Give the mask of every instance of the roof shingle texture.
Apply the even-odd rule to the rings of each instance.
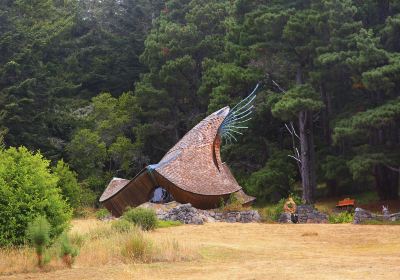
[[[101,202],[106,200],[115,194],[123,188],[126,184],[130,182],[130,180],[119,178],[114,177],[110,182],[101,196],[99,200]]]
[[[167,153],[155,167],[156,171],[177,186],[182,189],[193,193],[205,195],[220,195],[235,192],[241,189],[237,182],[230,172],[228,168],[223,166],[220,155],[220,146],[221,140],[218,134],[218,130],[221,124],[229,112],[229,107],[225,107],[210,115],[202,121],[191,130],[174,146]]]

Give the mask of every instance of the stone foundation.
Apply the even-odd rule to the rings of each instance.
[[[296,212],[298,219],[298,223],[328,223],[328,215],[325,214],[320,212],[312,205],[299,205]],[[279,219],[280,224],[281,223],[292,223],[291,219],[291,215],[288,213],[282,213]]]
[[[203,224],[207,217],[201,213],[200,214],[199,210],[191,206],[191,204],[182,204],[170,209],[166,211],[160,210],[161,209],[156,210],[156,212],[158,219],[163,220],[179,221],[186,224]]]
[[[162,220],[166,220],[179,221],[186,224],[202,224],[205,222],[228,222],[233,223],[237,222],[244,223],[257,222],[261,221],[259,213],[255,210],[251,210],[232,212],[225,213],[214,210],[202,210],[192,207],[190,203],[186,204],[179,204],[175,202],[174,204],[160,205],[153,205],[146,203],[143,207],[149,208],[153,208],[156,212],[158,219]]]
[[[355,211],[353,224],[361,224],[366,221],[373,221],[371,220],[380,221],[400,221],[400,213],[396,213],[392,214],[387,213],[384,215],[375,214],[364,209],[360,208],[356,208]]]
[[[254,210],[239,211],[226,213],[213,211],[208,211],[202,210],[205,211],[208,217],[220,222],[228,222],[232,223],[236,222],[245,223],[256,222],[260,222],[261,219],[259,214],[258,211]]]

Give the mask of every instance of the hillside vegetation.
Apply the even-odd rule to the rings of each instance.
[[[80,204],[93,205],[111,176],[131,178],[146,164],[158,162],[168,149],[207,114],[227,105],[232,106],[247,95],[258,81],[263,85],[256,101],[256,113],[246,125],[249,130],[234,143],[224,143],[222,153],[243,187],[260,201],[275,202],[290,192],[302,190],[303,199],[308,203],[314,202],[316,197],[375,190],[381,199],[398,199],[400,157],[399,153],[400,79],[400,1],[343,1],[335,0],[313,1],[259,1],[171,0],[165,1],[93,0],[1,1],[0,7],[0,135],[5,147],[23,145],[32,150],[38,150],[55,165],[61,158],[73,168],[83,192]]]

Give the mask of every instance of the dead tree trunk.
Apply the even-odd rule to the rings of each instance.
[[[303,201],[307,204],[313,204],[316,186],[315,163],[313,132],[313,120],[311,111],[305,110],[307,111],[300,111],[298,115],[299,123],[300,152],[301,170],[302,185],[303,191],[302,197]],[[303,84],[303,77],[302,68],[300,65],[297,70],[296,77],[296,82],[298,85]]]
[[[300,155],[301,165],[301,172],[303,192],[302,198],[306,204],[310,204],[314,203],[314,198],[316,186],[315,163],[314,147],[313,134],[312,112],[308,111],[301,111],[299,114],[299,125],[300,147],[301,151]]]

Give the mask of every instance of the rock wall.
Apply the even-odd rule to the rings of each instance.
[[[166,211],[165,211],[161,209],[156,210],[156,212],[158,219],[162,220],[166,220],[179,221],[186,224],[203,224],[206,220],[207,217],[204,215],[197,209],[191,206],[191,204],[182,204],[170,209]]]
[[[246,211],[242,211],[228,212],[227,213],[211,211],[206,211],[208,216],[216,221],[224,222],[228,222],[232,223],[236,222],[245,223],[256,222],[260,222],[261,218],[257,210],[246,210]]]
[[[320,212],[313,206],[315,205],[299,205],[297,208],[298,218],[298,222],[301,223],[328,223],[328,215]]]
[[[325,214],[320,212],[312,205],[299,205],[296,212],[298,219],[298,223],[328,223],[328,215]],[[282,223],[292,223],[291,219],[291,215],[287,213],[283,213],[280,215],[279,222]]]
[[[160,208],[156,209],[156,212],[158,219],[163,220],[181,221],[182,223],[189,224],[202,224],[205,222],[228,222],[232,223],[237,222],[243,223],[256,222],[260,222],[260,217],[259,213],[255,210],[248,210],[244,211],[232,212],[225,213],[214,210],[202,210],[192,207],[190,203],[186,204],[181,204],[169,209],[162,209]]]
[[[388,212],[384,215],[375,214],[364,209],[360,208],[356,208],[355,211],[353,224],[361,224],[366,221],[372,221],[370,220],[381,221],[400,221],[400,213],[389,214]]]

